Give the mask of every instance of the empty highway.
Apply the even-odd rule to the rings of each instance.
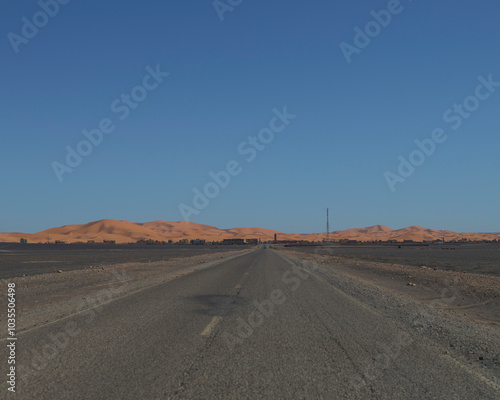
[[[358,297],[345,292],[314,271],[305,269],[271,249],[259,249],[186,275],[115,299],[94,310],[80,312],[18,334],[18,369],[24,369],[23,378],[19,377],[16,398],[33,399],[339,399],[499,399],[500,391],[496,382],[449,354],[445,349],[406,327],[397,317],[389,318],[364,298],[362,287]]]

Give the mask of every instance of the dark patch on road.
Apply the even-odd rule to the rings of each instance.
[[[233,314],[235,309],[238,307],[242,307],[246,304],[246,300],[241,297],[234,295],[200,295],[188,298],[192,301],[195,301],[203,307],[194,311],[200,314],[212,316],[224,316]]]

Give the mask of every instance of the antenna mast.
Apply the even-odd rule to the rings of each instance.
[[[329,242],[329,210],[327,207],[327,214],[326,229],[327,227],[326,241]]]

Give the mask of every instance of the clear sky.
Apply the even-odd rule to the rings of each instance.
[[[413,225],[466,232],[500,232],[500,91],[499,2],[408,0],[339,2],[325,0],[310,2],[291,0],[222,0],[214,6],[213,1],[70,1],[55,7],[53,0],[5,2],[0,15],[2,68],[0,169],[1,173],[0,231],[33,233],[50,227],[109,218],[138,222],[185,219],[179,208],[182,203],[195,211],[188,219],[222,228],[255,226],[296,233],[325,232],[325,208],[330,207],[333,230],[384,224],[394,229]],[[206,184],[213,181],[209,173],[224,170],[233,159],[231,182],[198,208],[193,202],[194,187],[203,192]],[[109,132],[81,146],[81,161],[74,157],[67,164],[67,145],[75,152],[81,140],[87,140],[82,131],[100,128]],[[295,115],[283,124],[275,118],[276,112]],[[402,157],[408,162],[412,153],[415,166],[400,167]],[[419,151],[415,139],[427,144],[427,155]]]

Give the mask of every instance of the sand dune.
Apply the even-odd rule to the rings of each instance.
[[[158,221],[143,223],[105,219],[81,225],[69,225],[49,229],[35,234],[13,233],[0,233],[0,242],[18,242],[20,238],[26,238],[31,242],[43,242],[61,240],[69,243],[78,242],[113,240],[119,243],[127,243],[142,240],[177,241],[181,239],[204,239],[208,241],[220,241],[227,238],[256,238],[265,241],[274,239],[276,233],[279,240],[298,240],[319,241],[325,239],[325,233],[301,234],[287,234],[269,229],[257,228],[243,228],[221,229],[212,226],[183,221],[174,222]],[[342,239],[365,241],[380,240],[384,241],[389,240],[411,240],[418,241],[442,239],[449,241],[465,238],[473,240],[487,240],[500,239],[500,234],[459,233],[445,230],[434,230],[416,226],[395,230],[382,225],[371,226],[373,227],[355,228],[330,233],[330,238],[335,240]]]

